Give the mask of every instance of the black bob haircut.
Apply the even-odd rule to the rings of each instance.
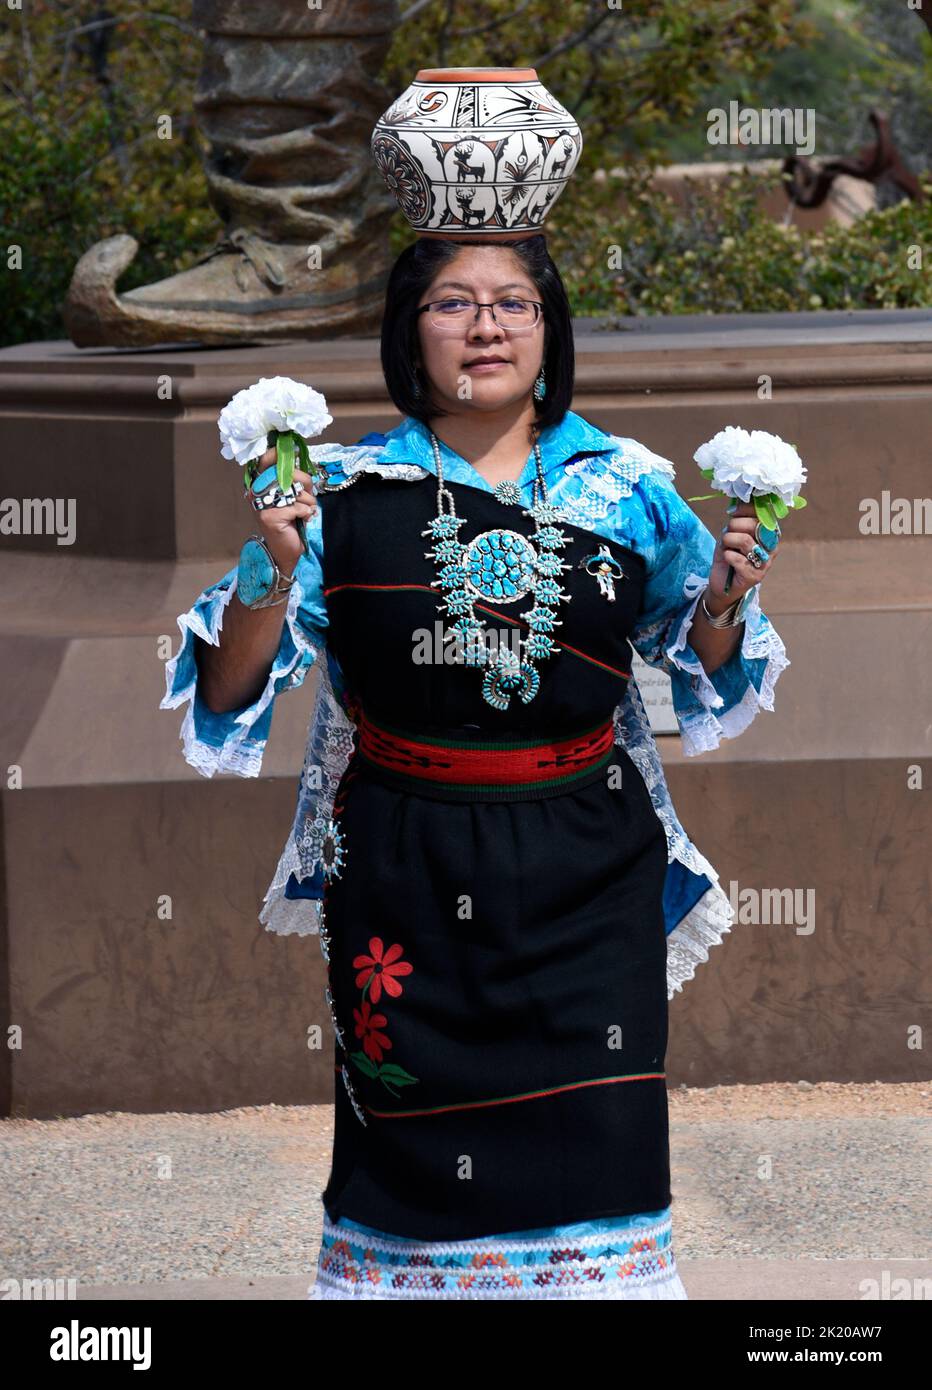
[[[430,419],[450,413],[431,403],[430,384],[419,370],[420,355],[417,312],[419,302],[439,270],[455,258],[466,244],[435,238],[419,238],[400,253],[389,275],[381,336],[381,362],[388,393],[401,415],[413,417],[426,425]],[[575,361],[572,318],[564,284],[548,250],[543,233],[508,243],[487,239],[467,244],[502,247],[514,251],[534,285],[544,306],[545,347],[542,365],[545,373],[545,394],[542,401],[535,400],[535,431],[560,423],[570,408],[574,389]]]

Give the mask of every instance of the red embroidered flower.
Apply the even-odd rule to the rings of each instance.
[[[355,1036],[363,1039],[363,1049],[367,1056],[378,1063],[383,1058],[383,1049],[390,1049],[392,1044],[388,1036],[378,1030],[388,1022],[386,1016],[380,1013],[372,1013],[370,1002],[363,1001],[361,1009],[352,1009],[356,1021]]]
[[[370,982],[372,987],[368,990],[372,1003],[379,1003],[384,985],[385,993],[396,998],[403,992],[397,977],[411,974],[414,966],[400,959],[404,948],[397,942],[385,950],[383,940],[374,936],[369,943],[370,955],[360,954],[353,959],[353,967],[359,970],[356,979],[356,985],[365,991]]]

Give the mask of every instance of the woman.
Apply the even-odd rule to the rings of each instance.
[[[667,671],[687,753],[738,733],[772,698],[773,681],[786,664],[782,643],[759,608],[756,589],[772,565],[749,504],[727,517],[717,543],[672,487],[672,466],[633,441],[612,437],[569,410],[573,384],[572,326],[564,288],[541,235],[505,245],[420,241],[400,255],[388,288],[381,346],[387,387],[404,420],[388,434],[312,450],[334,491],[257,513],[262,533],[289,588],[278,605],[252,611],[235,599],[236,569],[206,591],[180,620],[184,646],[169,666],[167,705],[191,701],[184,729],[186,756],[202,771],[258,772],[275,695],[319,663],[322,692],[336,680],[340,699],[315,710],[294,827],[263,916],[272,930],[321,930],[336,1043],[335,1131],[315,1298],[686,1298],[673,1258],[666,1092],[667,1000],[727,930],[731,912],[713,871],[679,826],[630,672],[629,640],[649,664]],[[455,663],[438,635],[438,615],[460,634]],[[305,553],[295,522],[308,528]]]

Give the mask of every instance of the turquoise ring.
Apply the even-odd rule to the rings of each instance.
[[[761,545],[766,551],[770,552],[774,551],[779,543],[781,531],[778,525],[775,530],[763,526],[762,522],[758,522],[755,528],[755,541]]]

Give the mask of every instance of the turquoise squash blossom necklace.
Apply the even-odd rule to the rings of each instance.
[[[440,444],[432,430],[430,434],[438,478],[437,515],[421,534],[432,538],[435,547],[424,556],[435,561],[439,575],[431,584],[446,594],[438,607],[454,620],[443,636],[460,644],[464,664],[483,670],[482,695],[495,709],[506,710],[515,694],[525,705],[535,697],[541,681],[536,663],[558,652],[551,635],[560,622],[555,616],[559,602],[569,602],[571,596],[560,588],[561,575],[572,566],[561,559],[559,551],[571,541],[556,523],[569,521],[564,511],[549,501],[538,442],[534,444],[537,473],[533,486],[533,503],[523,514],[533,518],[537,528],[530,538],[505,526],[487,530],[465,544],[456,534],[467,520],[456,513],[455,500],[444,483]],[[476,617],[473,604],[480,598],[500,605],[516,602],[533,594],[533,607],[519,615],[527,621],[530,633],[519,641],[520,656],[509,643],[499,643],[496,650],[490,650],[485,629]],[[494,496],[505,505],[521,505],[521,492],[517,483],[506,479],[493,487]]]

